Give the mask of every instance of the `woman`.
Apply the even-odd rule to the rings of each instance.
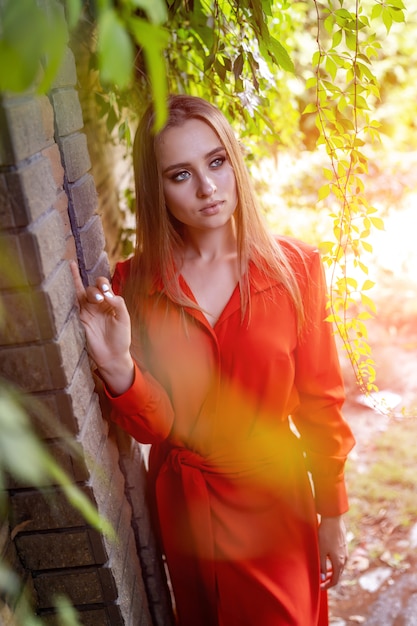
[[[272,238],[262,220],[238,144],[226,119],[214,106],[198,98],[175,95],[168,100],[168,122],[160,133],[153,135],[154,115],[149,108],[137,132],[134,148],[137,203],[137,250],[132,259],[117,265],[111,288],[105,277],[84,291],[76,267],[72,267],[90,354],[95,361],[113,409],[113,419],[140,442],[151,443],[150,477],[163,549],[167,556],[180,626],[314,626],[327,624],[326,589],[337,583],[347,557],[343,513],[348,509],[342,470],[354,439],[340,412],[345,395],[331,327],[325,320],[326,289],[321,262],[316,248],[285,237]]]

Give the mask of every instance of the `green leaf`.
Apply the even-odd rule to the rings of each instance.
[[[136,7],[145,11],[148,16],[150,21],[155,24],[161,24],[165,23],[168,18],[167,6],[164,0],[130,0],[132,6]]]
[[[387,31],[388,34],[390,30],[392,25],[393,20],[391,15],[389,11],[388,10],[384,10],[382,13],[382,19]]]
[[[331,35],[333,32],[334,22],[334,18],[332,14],[330,14],[324,21],[324,27],[327,32],[327,33]]]
[[[330,192],[330,185],[328,184],[324,185],[319,189],[318,195],[318,199],[321,200],[322,200],[329,196]]]
[[[394,9],[389,9],[389,12],[393,22],[401,23],[405,21],[405,17],[403,11],[396,8],[392,8]]]
[[[22,92],[35,85],[38,90],[44,92],[49,88],[52,80],[61,62],[68,37],[66,30],[66,26],[62,13],[57,5],[51,5],[48,14],[39,9],[35,0],[3,0],[0,4],[0,91],[8,91],[16,93]],[[42,75],[41,70],[42,61],[44,66]]]
[[[107,9],[99,14],[98,23],[98,54],[101,77],[104,82],[116,85],[122,89],[128,86],[132,78],[134,56],[132,43],[124,25],[115,10],[111,9]]]
[[[240,53],[235,60],[233,64],[233,71],[235,78],[236,79],[240,77],[243,71],[244,59],[242,52],[240,52]]]
[[[373,247],[372,246],[369,242],[362,240],[361,239],[361,244],[365,251],[366,250],[367,252],[371,252],[373,251]]]
[[[385,227],[384,222],[381,218],[375,217],[370,217],[370,220],[373,226],[380,230],[385,230]]]
[[[315,102],[311,102],[306,106],[302,112],[302,114],[314,113],[317,112],[317,106]]]
[[[365,294],[361,293],[361,301],[363,305],[368,307],[371,311],[376,312],[376,306],[373,300],[367,296]]]
[[[334,80],[336,77],[338,67],[337,66],[330,55],[326,55],[325,68],[326,70],[332,78]]]
[[[333,34],[332,43],[332,48],[334,48],[338,47],[341,42],[342,38],[342,29],[338,29],[340,30],[336,30]]]
[[[327,254],[333,251],[334,246],[336,245],[335,242],[331,241],[324,241],[319,243],[319,247],[321,254]]]
[[[270,37],[267,42],[269,53],[274,59],[281,68],[289,72],[294,73],[295,69],[294,64],[287,51],[279,41],[275,37]]]
[[[17,481],[28,482],[38,486],[42,484],[47,476],[46,463],[47,454],[28,427],[28,420],[25,412],[14,395],[1,388],[0,389],[0,463]]]
[[[371,13],[371,19],[375,19],[379,17],[381,15],[383,7],[382,5],[383,4],[378,2],[373,5]]]
[[[346,283],[347,284],[354,289],[357,289],[358,285],[356,279],[349,277],[347,277],[344,279]]]
[[[345,38],[346,44],[349,49],[353,51],[356,51],[358,44],[357,36],[355,32],[345,31]]]
[[[82,10],[82,0],[65,0],[65,6],[66,12],[65,10],[69,29],[73,29],[79,21]]]
[[[130,21],[131,28],[137,42],[143,49],[145,57],[146,66],[149,73],[150,81],[155,109],[155,130],[161,129],[165,122],[167,114],[166,103],[167,91],[166,68],[163,54],[168,42],[168,31],[164,30],[162,27],[150,24],[144,20],[136,18]]]
[[[317,67],[320,63],[322,58],[322,54],[321,54],[320,50],[316,50],[313,55],[312,60],[312,65],[313,67]]]
[[[54,597],[54,603],[57,610],[59,626],[82,626],[82,625],[78,618],[78,614],[67,597],[59,596]]]

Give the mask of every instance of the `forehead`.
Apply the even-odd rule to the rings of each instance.
[[[179,126],[171,127],[165,130],[160,135],[156,147],[156,155],[159,162],[164,167],[178,161],[182,163],[191,162],[196,159],[201,158],[213,150],[224,147],[217,134],[206,122],[198,119],[190,119]]]

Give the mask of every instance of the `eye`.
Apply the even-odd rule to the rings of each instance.
[[[220,156],[218,157],[217,157],[210,162],[210,167],[215,169],[221,167],[226,160],[226,157],[224,156]]]
[[[171,180],[172,180],[175,182],[180,182],[188,179],[190,175],[190,174],[188,171],[184,170],[183,171],[177,172],[171,176]]]

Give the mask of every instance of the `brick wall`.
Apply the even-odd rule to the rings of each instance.
[[[160,555],[156,547],[144,494],[146,479],[142,451],[139,446],[104,419],[85,348],[84,335],[78,318],[68,260],[76,257],[85,282],[92,282],[98,274],[110,274],[101,219],[97,214],[97,194],[77,90],[77,76],[73,53],[67,49],[63,65],[48,96],[37,96],[34,92],[16,96],[2,94],[0,102],[0,247],[2,259],[0,274],[0,293],[5,319],[0,329],[0,375],[18,385],[32,400],[31,417],[34,427],[54,457],[117,530],[118,544],[88,526],[80,514],[70,506],[56,484],[46,484],[42,494],[30,484],[9,484],[10,529],[0,528],[0,550],[13,556],[32,592],[35,608],[47,624],[54,624],[53,595],[65,592],[77,608],[82,624],[90,626],[166,626],[173,623],[169,598]],[[12,542],[10,531],[18,530]]]

